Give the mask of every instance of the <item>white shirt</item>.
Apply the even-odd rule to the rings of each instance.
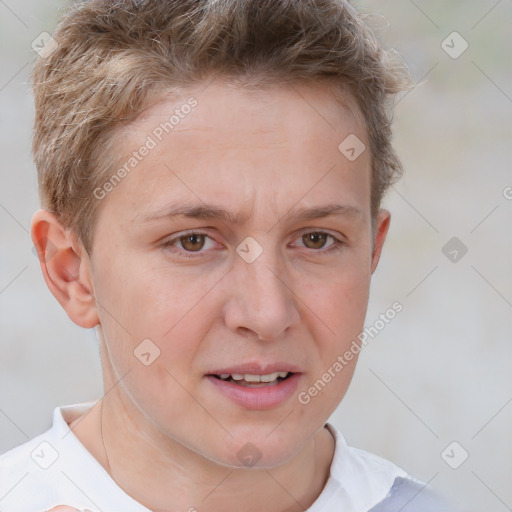
[[[133,499],[118,486],[108,473],[81,443],[70,429],[68,423],[91,408],[94,402],[90,402],[54,408],[53,426],[42,434],[0,456],[0,512],[43,512],[57,505],[69,505],[80,510],[88,509],[94,512],[152,512]],[[340,432],[328,422],[327,427],[335,439],[335,451],[328,480],[322,492],[307,512],[366,512],[386,497],[397,477],[410,478],[407,473],[389,461],[368,452],[348,446]]]

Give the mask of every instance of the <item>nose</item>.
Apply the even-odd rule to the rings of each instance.
[[[300,314],[298,308],[298,299],[286,278],[286,273],[278,260],[278,255],[271,256],[269,251],[264,251],[256,261],[248,263],[241,258],[237,259],[230,274],[229,297],[225,304],[224,313],[225,322],[228,328],[239,335],[252,336],[257,335],[260,340],[276,340],[300,322]]]

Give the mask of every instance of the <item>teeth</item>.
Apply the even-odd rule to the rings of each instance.
[[[289,372],[275,372],[271,374],[262,375],[248,374],[221,374],[220,377],[221,379],[226,380],[230,377],[236,381],[240,381],[245,380],[246,382],[257,383],[263,382],[268,383],[275,381],[278,377],[283,378],[287,376]]]
[[[279,372],[274,372],[274,373],[267,375],[262,375],[260,378],[260,382],[271,382],[275,380],[279,377]]]
[[[245,374],[244,376],[244,380],[247,382],[261,382],[263,379],[263,377],[268,377],[266,376],[262,376],[249,374]]]

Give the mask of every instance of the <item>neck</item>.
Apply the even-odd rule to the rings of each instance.
[[[93,411],[70,425],[77,437],[107,471],[120,488],[137,501],[154,512],[199,510],[205,509],[211,512],[252,511],[286,512],[307,509],[316,499],[327,482],[334,449],[334,441],[327,429],[323,428],[297,456],[283,465],[273,469],[235,469],[216,464],[187,449],[178,443],[166,442],[166,447],[173,447],[162,452],[154,438],[134,427],[125,411],[111,410],[106,401],[94,407]],[[103,426],[100,418],[103,407]]]
[[[113,409],[104,403],[103,427],[104,461],[107,470],[118,485],[136,500],[154,512],[201,509],[213,512],[244,511],[249,512],[265,510],[276,512],[303,510],[309,508],[321,492],[328,478],[334,449],[334,440],[326,428],[322,429],[301,451],[295,458],[281,466],[270,469],[241,469],[222,466],[169,439],[162,439],[159,434],[136,428],[130,413],[125,408],[120,415],[118,408]]]

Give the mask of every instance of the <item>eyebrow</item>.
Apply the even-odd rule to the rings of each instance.
[[[195,205],[178,204],[160,208],[153,212],[137,216],[135,220],[138,223],[144,223],[164,219],[172,219],[176,217],[181,217],[206,220],[214,219],[233,224],[240,224],[249,219],[250,215],[238,213],[236,214],[218,206],[205,204],[199,205]],[[335,204],[327,204],[327,205],[305,208],[298,208],[294,207],[282,218],[287,217],[297,220],[313,220],[332,216],[349,217],[356,219],[360,219],[364,216],[362,210],[355,206]]]

